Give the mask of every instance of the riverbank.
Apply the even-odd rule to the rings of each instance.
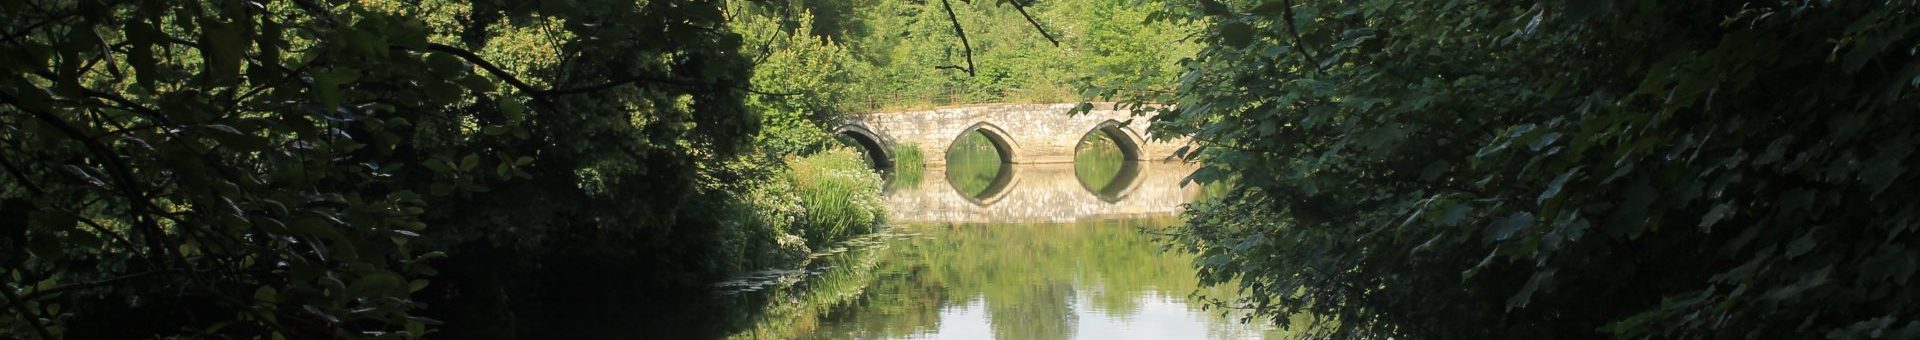
[[[764,301],[742,301],[719,294],[713,283],[770,268],[801,267],[831,246],[874,232],[887,216],[880,198],[881,179],[850,149],[829,149],[804,156],[746,158],[702,171],[701,188],[689,198],[677,222],[692,234],[644,235],[613,231],[599,233],[600,237],[575,237],[529,250],[481,246],[459,250],[464,254],[441,262],[440,282],[419,294],[428,298],[428,316],[461,327],[444,329],[439,335],[449,338],[514,338],[547,337],[590,338],[712,338],[728,333],[729,325],[748,321]],[[668,258],[647,254],[676,254]]]

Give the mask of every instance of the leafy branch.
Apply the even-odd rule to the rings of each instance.
[[[571,88],[549,89],[536,88],[522,80],[517,76],[488,61],[473,52],[443,44],[429,43],[426,50],[453,55],[477,66],[519,90],[550,106],[555,104],[547,97],[599,92],[621,86],[642,82],[665,84],[697,89],[713,87],[711,84],[702,84],[683,80],[639,75],[631,75],[619,77],[604,83]],[[767,92],[746,87],[735,86],[730,88],[767,96],[790,96],[798,94]]]
[[[1325,72],[1317,61],[1320,58],[1314,54],[1312,49],[1304,43],[1303,35],[1299,32],[1295,13],[1293,0],[1282,0],[1283,8],[1283,18],[1286,28],[1293,38],[1295,47],[1300,50],[1303,61],[1307,66],[1311,67],[1319,74],[1324,75]]]

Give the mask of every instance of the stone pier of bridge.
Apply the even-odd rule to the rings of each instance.
[[[1009,163],[1072,163],[1078,143],[1092,133],[1105,133],[1117,143],[1130,161],[1154,161],[1172,159],[1179,149],[1189,144],[1188,140],[1156,138],[1148,133],[1149,118],[1133,116],[1131,111],[1111,104],[1097,104],[1091,111],[1079,114],[1069,114],[1078,104],[990,104],[916,111],[872,113],[853,116],[837,129],[838,133],[852,138],[874,155],[880,166],[891,166],[892,146],[903,144],[917,146],[929,167],[944,167],[946,150],[956,141],[973,131],[983,132],[1001,152],[1003,160]]]

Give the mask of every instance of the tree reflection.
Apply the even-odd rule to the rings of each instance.
[[[989,204],[992,198],[1007,189],[1012,178],[1012,166],[1004,161],[1005,157],[986,134],[978,130],[967,132],[948,149],[946,160],[946,178],[956,191],[978,203]]]
[[[1161,252],[1152,237],[1143,231],[1179,223],[1175,217],[1093,221],[1068,224],[1017,224],[925,225],[901,227],[918,236],[899,241],[876,255],[885,258],[872,270],[872,285],[848,302],[833,309],[819,321],[819,329],[806,338],[904,338],[939,332],[943,322],[968,322],[974,320],[941,320],[942,312],[985,307],[986,322],[995,338],[1018,339],[1073,339],[1084,315],[1103,315],[1105,319],[1128,319],[1140,313],[1142,301],[1171,300],[1187,306],[1185,313],[1206,323],[1208,336],[1243,337],[1260,335],[1259,327],[1239,325],[1233,319],[1200,310],[1198,302],[1187,302],[1185,297],[1199,286],[1189,267],[1191,256]],[[1231,292],[1209,290],[1201,293],[1224,297]]]
[[[1139,177],[1140,169],[1138,162],[1129,158],[1127,153],[1114,137],[1104,130],[1096,130],[1081,140],[1076,147],[1074,162],[1075,176],[1084,188],[1107,202],[1116,202],[1124,198],[1126,192]]]

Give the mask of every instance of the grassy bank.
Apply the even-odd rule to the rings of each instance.
[[[856,152],[843,148],[835,148],[802,157],[792,157],[782,162],[771,159],[742,162],[731,166],[738,168],[751,168],[757,171],[739,171],[758,175],[739,178],[722,190],[748,193],[725,204],[723,208],[709,215],[717,219],[719,250],[712,258],[717,271],[729,276],[762,269],[787,267],[821,247],[872,232],[884,221],[885,209],[880,198],[880,178],[864,162]]]
[[[729,245],[727,253],[717,254],[716,259],[750,259],[725,264],[725,270],[733,279],[721,284],[729,290],[744,287],[781,286],[765,293],[730,295],[726,303],[731,306],[724,333],[747,338],[783,338],[778,334],[790,334],[810,329],[811,325],[787,325],[766,320],[813,320],[824,306],[831,306],[858,293],[869,278],[864,274],[877,258],[868,255],[865,247],[847,245],[868,242],[862,240],[880,229],[886,213],[880,194],[881,180],[857,151],[842,147],[829,149],[805,157],[791,157],[780,163],[767,162],[749,166],[772,168],[781,165],[762,180],[751,183],[750,198],[735,202],[724,216],[732,216],[721,239]],[[819,276],[807,275],[807,294],[785,289],[795,278],[792,269],[823,270]]]
[[[792,186],[804,211],[796,230],[809,246],[817,247],[821,245],[842,241],[874,231],[884,220],[885,212],[879,191],[880,177],[867,167],[857,152],[844,148],[838,148],[790,160],[784,177]]]

